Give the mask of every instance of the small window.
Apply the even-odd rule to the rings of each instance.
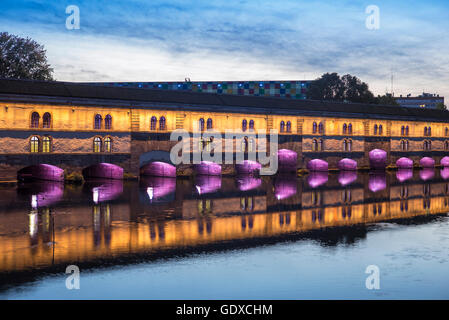
[[[50,113],[46,112],[43,116],[43,128],[51,128],[51,117]]]
[[[318,143],[316,139],[313,139],[312,142],[312,150],[314,151],[318,151]]]
[[[51,152],[51,138],[47,136],[45,136],[44,138],[43,136],[42,151],[42,152],[47,153]]]
[[[286,127],[286,131],[289,132],[291,132],[291,121],[287,121]]]
[[[159,130],[166,130],[166,119],[163,115],[159,120]]]
[[[254,152],[256,151],[255,148],[255,140],[252,138],[249,139],[248,151],[250,152]]]
[[[379,135],[382,135],[383,128],[382,125],[379,125],[379,133],[378,131]]]
[[[110,137],[106,137],[104,140],[104,146],[105,152],[112,152],[112,139]]]
[[[105,129],[108,130],[112,129],[112,116],[108,114],[107,116],[106,114],[105,121]]]
[[[95,115],[95,119],[94,126],[95,129],[101,129],[102,123],[102,116],[100,114],[96,114],[98,115]]]
[[[403,125],[401,128],[401,134],[402,136],[405,135],[405,128]]]
[[[424,127],[424,136],[428,136],[428,131],[427,127]]]
[[[207,129],[212,129],[213,127],[213,123],[211,118],[208,118],[207,121]]]
[[[374,126],[374,135],[377,135],[378,129],[378,127],[376,123]]]
[[[408,136],[409,134],[409,126],[406,126],[405,131],[405,135]]]
[[[323,139],[320,139],[319,142],[318,148],[319,146],[319,151],[323,151],[324,149],[324,143]]]
[[[242,152],[248,152],[248,139],[249,138],[245,137],[244,138],[242,141]]]
[[[249,129],[252,130],[254,129],[254,120],[250,120],[249,123]]]
[[[247,121],[245,118],[242,122],[242,130],[244,133],[247,129]]]
[[[152,116],[150,122],[150,130],[156,130],[157,124],[157,118],[154,116]]]
[[[96,154],[97,153],[101,152],[102,146],[102,141],[100,137],[95,137],[94,139],[94,143],[93,150]]]
[[[199,120],[199,129],[200,131],[204,131],[204,126],[205,122],[204,124],[204,120],[205,119],[201,118]]]
[[[285,123],[286,122],[282,121],[280,123],[280,132],[284,132],[285,130]]]
[[[347,132],[347,125],[345,122],[343,125],[343,134],[346,134]]]
[[[324,133],[324,126],[322,122],[320,122],[318,128],[319,133],[322,134]]]
[[[350,134],[351,136],[352,132],[352,125],[351,122],[348,126],[348,134]]]
[[[32,136],[30,142],[30,152],[33,153],[38,153],[39,151],[39,138],[36,136]]]
[[[317,123],[315,122],[313,122],[313,133],[317,133]]]
[[[31,116],[31,128],[39,128],[39,123],[40,117],[39,113],[35,112],[33,112]]]

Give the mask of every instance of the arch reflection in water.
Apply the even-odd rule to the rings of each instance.
[[[403,169],[412,169],[413,167],[413,160],[410,159],[406,157],[402,157],[396,161],[396,164],[398,168]]]
[[[142,177],[140,181],[140,188],[144,195],[141,199],[143,198],[146,203],[148,198],[152,204],[153,203],[175,200],[174,198],[176,187],[176,178],[170,177]]]
[[[328,179],[328,173],[326,172],[322,172],[316,171],[318,172],[311,172],[308,176],[307,180],[310,187],[315,188],[316,188],[323,185],[327,183]]]
[[[449,167],[447,167],[443,168],[441,171],[440,169],[440,174],[441,176],[444,180],[448,180],[449,178]]]
[[[275,181],[274,188],[275,196],[277,200],[281,200],[286,199],[291,197],[297,193],[297,179],[294,177],[277,176]]]
[[[355,171],[340,171],[338,177],[338,181],[342,186],[346,186],[351,184],[357,180],[357,172]]]
[[[383,172],[377,172],[373,173],[370,173],[369,176],[369,189],[373,192],[377,192],[385,189],[386,187],[386,174]]]
[[[442,158],[440,162],[441,166],[445,167],[449,167],[449,157],[447,156],[446,156]]]
[[[62,182],[42,181],[43,182],[26,183],[18,185],[18,192],[25,195],[30,196],[31,206],[33,208],[47,207],[55,204],[63,198],[64,189],[64,185]]]
[[[247,191],[259,188],[261,186],[262,182],[261,178],[255,177],[251,175],[239,175],[241,176],[237,176],[237,186],[240,192],[241,191]]]
[[[256,174],[260,172],[261,166],[258,162],[250,160],[245,160],[241,163],[237,163],[235,166],[236,171],[238,175],[243,174],[241,175],[250,174]]]
[[[413,169],[399,169],[396,173],[396,179],[397,177],[398,181],[403,182],[408,180],[412,178],[413,176]]]
[[[196,190],[199,195],[217,192],[221,187],[221,176],[215,176],[199,175],[195,177],[195,186]]]
[[[113,200],[119,197],[123,191],[123,181],[119,180],[101,180],[97,181],[90,181],[85,184],[85,188],[91,190],[92,194],[92,199],[95,204],[107,201]]]
[[[350,171],[357,170],[357,163],[355,160],[347,158],[343,158],[345,159],[341,159],[338,163],[338,168],[341,170]]]
[[[423,168],[419,173],[420,178],[424,181],[426,181],[434,178],[435,172],[434,168]]]
[[[420,161],[420,166],[422,166],[424,168],[433,168],[435,165],[435,160],[429,157],[423,157]]]

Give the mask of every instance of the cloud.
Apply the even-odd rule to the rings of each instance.
[[[365,28],[365,8],[372,2],[334,1],[191,1],[141,1],[133,0],[117,2],[105,1],[41,1],[5,0],[0,6],[5,16],[0,25],[4,29],[31,36],[45,45],[58,79],[76,81],[135,81],[180,80],[187,76],[199,80],[274,79],[293,79],[314,78],[325,72],[352,73],[368,83],[373,90],[381,95],[390,84],[390,72],[395,74],[397,93],[419,93],[424,89],[449,96],[449,59],[445,53],[449,50],[448,22],[446,18],[449,6],[444,1],[433,1],[431,5],[417,1],[377,1],[381,14],[381,29],[373,31]],[[81,30],[65,30],[65,7],[70,4],[78,4],[81,11]]]

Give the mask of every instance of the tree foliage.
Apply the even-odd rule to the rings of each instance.
[[[393,97],[387,95],[375,97],[373,93],[369,89],[368,85],[355,76],[347,74],[341,77],[336,73],[325,73],[319,78],[313,81],[308,91],[308,95],[309,99],[328,101],[363,103],[387,104],[389,105],[398,105],[396,101]]]
[[[27,79],[38,80],[53,80],[52,74],[53,70],[47,62],[46,51],[42,45],[29,38],[23,38],[4,32],[0,32],[0,77],[5,78]]]
[[[447,109],[447,107],[444,103],[440,102],[436,104],[436,109],[441,110],[442,110],[446,111]]]

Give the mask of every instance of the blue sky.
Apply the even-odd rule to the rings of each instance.
[[[449,95],[449,1],[392,0],[388,1],[307,0],[285,1],[167,1],[149,0],[105,1],[1,0],[0,5],[0,30],[33,38],[45,46],[57,80],[76,81],[180,81],[189,76],[192,81],[217,80],[313,79],[325,72],[351,73],[366,81],[375,93],[381,94],[390,89],[390,75],[394,73],[394,90],[396,94],[418,94],[423,91]],[[68,5],[77,5],[80,9],[80,30],[66,30],[65,23],[67,16],[65,10]],[[377,5],[380,10],[380,30],[368,30],[365,25],[366,16],[365,10],[368,5]]]

